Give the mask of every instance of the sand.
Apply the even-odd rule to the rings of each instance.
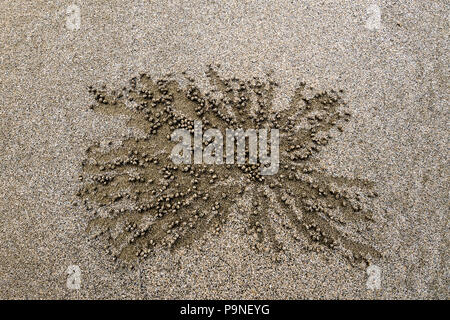
[[[49,4],[24,2],[1,3],[0,54],[1,81],[0,228],[0,297],[4,299],[114,299],[198,299],[202,298],[265,299],[448,299],[449,293],[447,128],[448,80],[448,5],[443,1],[378,1],[185,1],[136,1],[132,3],[94,1],[69,3],[58,1]],[[77,194],[86,182],[80,180],[87,148],[98,142],[119,141],[139,133],[129,122],[126,114],[105,114],[88,108],[96,101],[87,86],[119,90],[144,71],[153,79],[170,78],[186,86],[189,82],[183,72],[204,92],[211,88],[206,74],[211,63],[222,77],[251,80],[255,77],[271,79],[280,85],[274,89],[273,108],[291,113],[290,103],[300,83],[304,82],[318,92],[336,90],[348,105],[351,116],[343,125],[343,132],[333,131],[332,139],[313,157],[328,179],[343,177],[350,181],[369,181],[370,187],[362,186],[362,194],[374,190],[379,196],[364,199],[373,221],[358,223],[325,234],[335,239],[348,239],[373,250],[371,260],[350,259],[344,250],[336,250],[320,242],[318,250],[310,250],[311,241],[300,231],[298,241],[289,226],[289,214],[273,215],[276,209],[263,210],[270,218],[254,220],[232,205],[218,232],[206,228],[188,244],[169,250],[157,246],[147,258],[136,260],[125,254],[115,260],[103,248],[108,241],[91,233],[92,217]],[[272,237],[283,247],[281,255],[256,251],[247,229],[256,222],[273,228]],[[68,267],[76,265],[81,275],[79,289],[72,289]],[[80,24],[65,12],[72,3],[80,9]],[[120,268],[124,260],[134,268]],[[375,18],[380,8],[381,20]]]

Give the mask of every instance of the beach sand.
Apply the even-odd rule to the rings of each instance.
[[[205,1],[186,1],[105,1],[1,2],[0,7],[0,102],[0,298],[5,299],[449,299],[448,164],[448,4],[444,1]],[[105,241],[94,239],[88,230],[92,220],[76,194],[85,183],[79,179],[87,148],[97,142],[118,141],[137,132],[127,123],[126,115],[97,113],[87,108],[95,102],[87,86],[119,90],[144,72],[154,79],[173,78],[182,85],[186,83],[183,71],[204,91],[209,89],[206,73],[210,64],[223,77],[251,80],[255,77],[277,81],[273,102],[275,110],[286,110],[300,83],[304,82],[318,92],[340,89],[352,116],[316,157],[318,163],[330,176],[369,181],[378,196],[368,201],[374,221],[338,231],[340,238],[368,244],[377,253],[370,262],[352,263],[340,250],[308,250],[307,240],[296,241],[288,229],[283,228],[283,217],[274,219],[273,227],[277,240],[285,246],[279,261],[252,249],[242,213],[235,208],[230,210],[219,234],[207,231],[191,245],[172,250],[158,248],[145,260],[132,262],[133,269],[123,268],[103,248]],[[79,266],[81,288],[72,290],[68,282],[70,266]],[[375,289],[370,283],[374,276],[379,279]],[[80,19],[74,16],[79,8]]]

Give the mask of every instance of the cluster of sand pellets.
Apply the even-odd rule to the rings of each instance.
[[[327,145],[334,133],[342,131],[350,115],[339,91],[317,92],[300,82],[287,110],[277,112],[273,106],[274,92],[278,84],[272,80],[255,78],[244,81],[234,78],[222,78],[214,68],[209,67],[206,74],[213,90],[202,92],[188,76],[189,84],[182,88],[176,80],[161,79],[156,81],[144,74],[131,80],[129,86],[117,91],[88,87],[96,101],[89,108],[96,113],[129,117],[128,125],[145,131],[144,137],[127,136],[118,144],[112,144],[107,148],[98,143],[87,148],[80,178],[83,184],[77,195],[88,213],[89,221],[88,233],[104,241],[106,250],[115,262],[131,264],[152,256],[157,248],[176,250],[182,246],[191,246],[207,232],[219,235],[229,216],[230,208],[239,201],[247,203],[238,208],[244,215],[246,222],[245,230],[251,246],[255,251],[278,257],[286,247],[277,239],[273,224],[273,216],[282,216],[290,222],[284,227],[292,229],[295,235],[292,240],[303,242],[306,249],[315,251],[338,250],[353,264],[366,265],[381,255],[367,243],[355,239],[345,226],[374,223],[373,213],[369,210],[370,198],[378,196],[369,181],[333,176],[318,165],[317,154]],[[278,128],[280,133],[280,162],[278,174],[261,177],[259,164],[221,165],[190,164],[175,165],[170,158],[170,153],[177,142],[171,142],[171,134],[175,129],[184,128],[193,132],[195,120],[202,121],[204,129],[216,128],[224,132],[226,128]]]

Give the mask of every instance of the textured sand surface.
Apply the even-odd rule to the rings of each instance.
[[[449,298],[448,153],[448,1],[256,1],[131,1],[52,1],[2,1],[0,5],[0,44],[0,298],[52,298],[65,299],[120,298],[143,299],[194,298],[335,298],[348,299]],[[80,207],[74,207],[75,194],[82,184],[78,179],[85,150],[96,141],[129,133],[124,119],[92,113],[86,107],[93,102],[86,86],[93,85],[120,88],[142,71],[154,77],[185,71],[202,86],[207,64],[220,64],[220,73],[245,79],[273,72],[272,76],[280,85],[276,100],[280,107],[286,106],[300,79],[320,90],[329,88],[342,89],[353,115],[345,130],[320,153],[320,162],[330,173],[373,181],[380,196],[374,200],[377,222],[360,237],[370,240],[384,256],[374,262],[381,270],[381,289],[368,290],[366,268],[353,267],[336,252],[309,253],[293,242],[287,242],[289,258],[277,264],[251,251],[236,222],[227,223],[221,236],[206,235],[201,246],[172,253],[162,251],[133,270],[119,270],[98,244],[90,242],[85,231],[88,222]],[[81,268],[81,289],[69,290],[66,285],[67,267],[76,264]],[[80,30],[68,30],[66,8],[73,3],[81,9]],[[381,11],[381,27],[373,30],[365,27],[370,16],[366,8],[376,3]]]

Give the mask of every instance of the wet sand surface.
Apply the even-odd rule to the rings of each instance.
[[[448,164],[448,5],[443,1],[232,1],[136,1],[125,4],[118,1],[32,3],[1,3],[0,66],[0,144],[0,298],[113,299],[197,299],[202,298],[265,299],[382,299],[449,299]],[[190,126],[190,120],[206,116],[213,127],[223,129],[237,125],[248,129],[270,124],[280,127],[280,172],[261,181],[256,169],[219,166],[174,167],[162,154],[172,147],[166,137],[175,128]],[[76,265],[81,272],[80,290],[69,289],[67,267]],[[73,28],[73,14],[65,10],[72,4],[80,9],[79,28]],[[379,288],[373,289],[368,283],[374,266],[379,272]],[[375,7],[382,16],[378,24]]]

